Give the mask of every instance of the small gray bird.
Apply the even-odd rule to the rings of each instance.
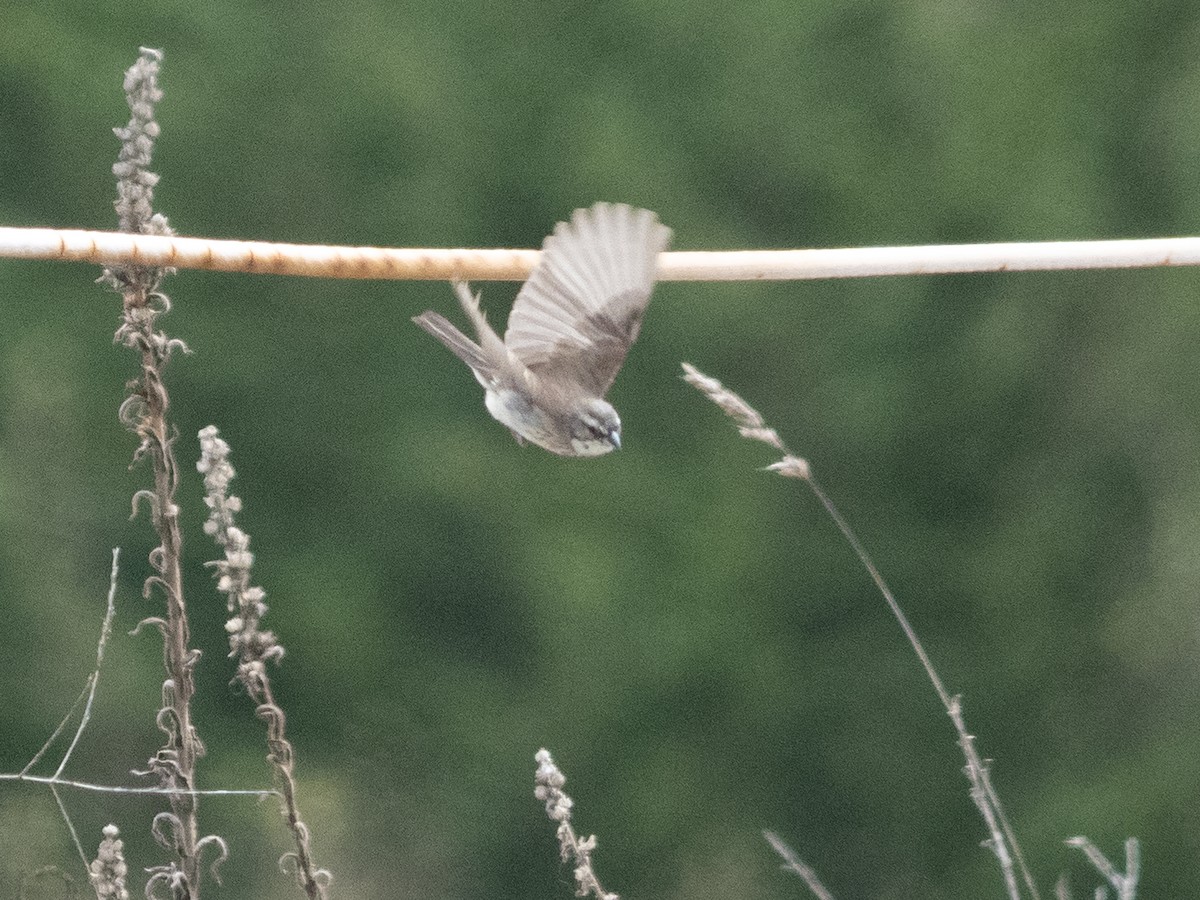
[[[509,428],[520,445],[525,439],[558,455],[576,457],[599,456],[621,446],[621,424],[615,408],[604,399],[637,335],[652,292],[659,253],[666,248],[672,233],[652,212],[620,204],[599,203],[589,209],[576,210],[570,223],[559,223],[543,244],[543,255],[515,299],[503,341],[488,323],[468,285],[458,281],[452,286],[477,335],[477,344],[440,314],[429,310],[413,319],[468,365],[485,389],[485,405],[493,417]]]

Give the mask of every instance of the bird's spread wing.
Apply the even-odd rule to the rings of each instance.
[[[544,242],[541,260],[519,292],[508,321],[504,344],[531,370],[550,381],[568,379],[601,397],[607,392],[637,335],[653,288],[658,257],[670,240],[671,230],[660,223],[654,213],[620,204],[599,203],[589,209],[576,211],[570,223],[560,223]]]

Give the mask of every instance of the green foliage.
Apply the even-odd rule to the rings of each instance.
[[[810,463],[889,579],[966,714],[1044,890],[1066,869],[1080,897],[1095,883],[1063,838],[1086,833],[1115,859],[1131,833],[1145,845],[1144,896],[1194,896],[1200,883],[1197,778],[1195,510],[1200,508],[1197,273],[1182,271],[967,276],[814,283],[661,285],[612,397],[624,420],[625,450],[601,460],[569,461],[517,445],[486,413],[470,375],[408,320],[423,308],[455,309],[446,284],[325,281],[181,272],[168,283],[175,309],[159,323],[195,350],[167,370],[178,439],[188,592],[197,646],[202,787],[260,787],[271,780],[247,699],[230,688],[223,606],[208,576],[195,432],[213,422],[230,443],[269,617],[288,654],[273,676],[297,752],[299,789],[316,856],[342,897],[570,897],[573,883],[533,789],[534,751],[545,745],[568,776],[578,829],[600,836],[595,862],[603,884],[625,896],[803,897],[758,835],[770,827],[795,846],[837,896],[1001,897],[1002,887],[967,792],[951,728],[885,608],[807,491],[755,471],[772,460],[677,378],[681,359],[694,362],[748,398]],[[1192,5],[1146,2],[1080,12],[1070,4],[784,3],[418,3],[94,5],[63,0],[6,12],[0,34],[0,223],[112,228],[114,127],[127,119],[120,82],[140,43],[164,49],[156,206],[181,234],[340,244],[533,247],[573,209],[603,198],[654,208],[684,250],[1128,237],[1200,232],[1199,12]],[[126,467],[135,444],[115,416],[135,359],[110,343],[120,304],[87,266],[0,261],[5,327],[0,332],[0,648],[0,772],[20,769],[54,727],[91,669],[113,545],[123,546],[120,608],[93,725],[73,759],[74,774],[121,784],[155,750],[161,647],[123,633],[159,608],[139,598],[151,538],[127,500],[149,475]],[[227,836],[234,854],[222,873],[237,897],[298,897],[274,864],[289,842],[271,803],[209,798],[199,805],[204,831]],[[52,798],[37,790],[0,785],[0,897],[16,896],[22,874],[52,863],[83,878]],[[154,802],[68,793],[65,800],[91,851],[109,820],[120,825],[132,873],[160,861],[147,833]],[[514,287],[482,283],[484,306],[501,322]]]

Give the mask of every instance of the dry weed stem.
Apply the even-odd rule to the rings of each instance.
[[[563,790],[566,778],[555,764],[549,751],[543,748],[534,755],[538,765],[535,775],[535,797],[544,803],[548,817],[557,824],[556,835],[559,841],[561,858],[564,863],[573,862],[575,866],[574,875],[577,886],[576,897],[594,896],[598,900],[620,900],[616,893],[605,892],[594,873],[591,856],[597,845],[597,841],[594,835],[583,838],[578,837],[571,823],[572,800]]]
[[[316,868],[311,851],[309,829],[301,817],[296,796],[294,749],[286,735],[286,715],[275,699],[266,664],[268,660],[279,661],[285,652],[272,632],[260,629],[261,620],[268,610],[263,589],[251,584],[252,555],[249,536],[234,524],[234,514],[242,509],[241,499],[229,493],[229,486],[236,473],[228,459],[230,448],[211,424],[200,431],[201,456],[196,468],[204,476],[206,505],[210,511],[204,529],[224,551],[224,559],[209,563],[215,570],[218,591],[226,595],[230,617],[226,624],[231,649],[230,656],[238,658],[237,678],[256,705],[256,715],[267,724],[268,759],[280,784],[283,802],[282,813],[297,848],[281,860],[281,868],[292,871],[309,900],[324,900],[332,877],[327,870]]]

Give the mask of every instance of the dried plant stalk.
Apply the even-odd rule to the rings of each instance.
[[[783,861],[782,868],[795,874],[804,881],[812,894],[819,900],[834,900],[833,896],[820,880],[814,869],[798,857],[794,849],[772,831],[767,830],[762,833],[764,837]]]
[[[127,867],[123,853],[123,842],[119,837],[119,829],[112,823],[103,828],[103,840],[99,846],[96,859],[89,864],[89,878],[98,900],[131,900],[126,884]]]
[[[196,466],[204,478],[209,517],[203,528],[224,551],[224,559],[209,563],[215,570],[218,591],[227,596],[227,608],[231,615],[226,624],[232,656],[239,660],[236,677],[256,704],[256,715],[267,724],[268,759],[280,784],[283,804],[282,813],[297,848],[281,860],[281,868],[293,870],[298,883],[310,900],[324,900],[332,876],[327,870],[317,868],[312,857],[309,828],[300,816],[296,793],[294,749],[287,737],[285,713],[275,700],[266,662],[279,660],[285,652],[273,633],[259,628],[267,609],[263,588],[251,585],[252,555],[249,536],[234,524],[234,514],[241,510],[241,499],[227,491],[236,473],[228,460],[229,448],[214,425],[200,430],[201,457]]]
[[[157,725],[167,738],[143,774],[153,774],[169,793],[171,810],[156,816],[151,830],[160,844],[173,850],[176,857],[168,863],[151,868],[147,895],[161,896],[164,891],[175,900],[199,900],[202,851],[206,845],[217,844],[220,862],[226,854],[224,842],[214,836],[200,838],[195,789],[195,764],[205,751],[193,723],[190,702],[195,691],[194,670],[201,653],[191,647],[181,574],[182,536],[175,497],[179,476],[173,452],[175,433],[168,420],[169,398],[162,374],[174,351],[188,348],[158,329],[155,320],[171,306],[159,286],[170,270],[144,267],[107,268],[101,280],[121,293],[123,300],[122,318],[113,340],[140,355],[141,374],[128,384],[129,394],[121,406],[120,419],[140,438],[133,463],[148,458],[153,474],[154,488],[139,490],[133,497],[134,516],[145,499],[160,543],[148,555],[154,573],[144,581],[143,594],[148,600],[157,587],[165,598],[166,612],[138,624],[155,626],[162,636],[165,674]],[[118,198],[115,205],[122,231],[153,235],[172,234],[166,219],[152,212],[153,189],[158,177],[148,169],[159,127],[154,117],[156,104],[162,96],[157,79],[161,52],[143,48],[137,62],[126,72],[124,86],[131,113],[129,125],[114,130],[123,143],[113,171],[117,178]]]
[[[605,891],[598,880],[594,870],[591,856],[597,845],[597,838],[593,835],[580,839],[571,822],[571,813],[574,803],[572,799],[563,789],[567,778],[555,764],[549,751],[543,748],[534,755],[538,765],[535,775],[535,797],[544,802],[548,817],[557,824],[556,835],[560,844],[560,856],[564,863],[573,862],[577,897],[593,896],[598,900],[619,900],[618,894]]]
[[[961,699],[949,693],[907,617],[855,533],[829,498],[816,483],[807,461],[791,453],[774,430],[767,427],[763,418],[751,405],[716,379],[706,375],[688,363],[683,363],[684,380],[696,387],[736,422],[743,437],[767,443],[784,455],[767,469],[781,475],[804,480],[837,526],[870,576],[908,639],[954,726],[966,764],[964,770],[970,783],[970,796],[982,816],[990,836],[986,843],[996,856],[1010,900],[1020,900],[1022,883],[1029,897],[1038,900],[1039,893],[990,777],[990,769],[977,750],[974,737],[967,729],[961,709]]]

